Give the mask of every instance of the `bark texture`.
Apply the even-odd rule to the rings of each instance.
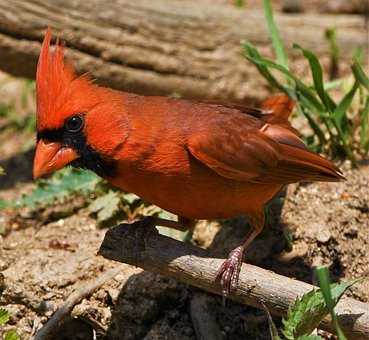
[[[135,0],[92,0],[88,1],[68,0],[0,0],[0,69],[17,76],[33,78],[43,35],[47,26],[53,27],[53,32],[61,37],[68,47],[67,56],[75,61],[78,72],[88,72],[101,83],[116,88],[143,94],[160,95],[181,95],[188,98],[215,99],[222,101],[240,101],[259,100],[267,94],[267,87],[253,66],[241,56],[240,40],[249,40],[268,53],[270,44],[262,13],[223,5],[212,4],[203,0]],[[321,55],[327,52],[327,44],[323,36],[326,29],[335,26],[338,30],[338,40],[344,56],[349,56],[355,47],[364,47],[367,42],[362,18],[353,16],[279,15],[276,19],[288,47],[296,41]]]

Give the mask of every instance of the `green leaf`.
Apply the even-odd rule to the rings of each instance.
[[[293,47],[301,50],[304,56],[308,61],[310,66],[313,78],[314,84],[315,89],[324,104],[328,112],[334,112],[336,105],[324,88],[323,71],[320,63],[318,59],[313,52],[310,51],[303,48],[297,44],[294,44]]]
[[[95,199],[88,207],[88,210],[92,213],[96,213],[98,222],[102,223],[109,220],[115,216],[120,210],[120,205],[121,199],[119,195],[116,191],[110,190],[108,193]]]
[[[20,339],[19,335],[18,335],[16,330],[10,330],[6,332],[5,333],[3,337],[4,340],[20,340]]]
[[[347,282],[343,282],[338,284],[336,283],[330,285],[331,295],[334,305],[335,306],[339,301],[346,291],[355,284],[362,280],[361,278],[353,280]]]
[[[359,60],[355,60],[351,68],[356,80],[369,91],[369,79],[367,75],[366,75],[359,62],[357,61]]]
[[[317,335],[303,335],[305,336],[298,337],[297,340],[324,340],[321,336]]]
[[[0,176],[3,175],[5,175],[5,173],[4,169],[0,166]]]
[[[9,320],[10,316],[8,311],[6,309],[2,308],[0,308],[0,325],[2,325],[6,324]]]
[[[241,8],[245,6],[245,0],[234,0],[234,5],[237,7]]]
[[[317,328],[322,319],[329,313],[329,309],[327,308],[321,289],[314,289],[296,300],[293,306],[290,307],[288,311],[287,316],[282,322],[284,326],[282,331],[285,337],[289,340],[293,340],[304,335],[310,335],[316,327]],[[339,284],[332,284],[331,287],[332,298],[335,305],[350,286],[356,283],[358,280]]]
[[[89,171],[70,168],[66,168],[56,174],[48,180],[41,180],[37,182],[37,187],[28,195],[24,196],[16,202],[7,203],[7,207],[12,206],[18,206],[16,207],[25,206],[33,208],[39,206],[45,206],[55,202],[56,201],[61,201],[73,194],[79,193],[85,195],[93,192],[97,184],[102,180],[93,173]],[[1,201],[0,206],[1,208]]]
[[[350,91],[346,93],[346,94],[337,106],[333,114],[335,120],[338,125],[344,133],[348,133],[348,126],[347,111],[349,108],[356,93],[356,92],[359,87],[359,84],[356,80]]]
[[[323,297],[320,290],[312,290],[296,300],[293,306],[288,311],[287,318],[282,320],[284,326],[282,331],[285,337],[289,340],[293,340],[302,335],[309,335],[318,326],[320,322],[328,313],[328,311],[325,305]]]
[[[264,7],[264,11],[268,29],[277,58],[277,63],[284,67],[284,68],[288,69],[288,58],[285,52],[283,42],[281,38],[277,27],[274,20],[273,12],[271,2],[270,0],[263,0]]]

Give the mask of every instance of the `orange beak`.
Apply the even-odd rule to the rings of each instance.
[[[34,179],[36,179],[50,174],[55,171],[60,169],[79,157],[77,152],[71,148],[62,146],[60,143],[50,142],[52,143],[45,143],[42,139],[37,143],[36,150],[34,159],[33,170],[33,175]]]

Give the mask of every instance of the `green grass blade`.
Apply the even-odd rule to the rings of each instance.
[[[340,51],[339,47],[337,43],[337,31],[335,27],[334,28],[330,28],[326,30],[325,35],[328,41],[330,49],[330,60],[329,75],[330,79],[336,79],[338,75],[339,71],[339,61]]]
[[[360,113],[360,144],[364,152],[364,154],[367,154],[369,150],[369,95],[366,100],[365,105],[363,109]]]
[[[316,273],[326,306],[327,306],[332,318],[333,323],[335,327],[337,334],[339,340],[347,340],[342,330],[339,325],[337,316],[334,310],[335,305],[339,302],[339,297],[334,298],[331,289],[329,274],[327,267],[320,267],[316,269]],[[350,286],[348,282],[347,287],[343,287],[341,297],[345,290]]]
[[[369,79],[367,75],[365,73],[358,60],[355,60],[351,68],[356,80],[369,91]]]
[[[314,84],[315,89],[322,101],[325,106],[327,111],[334,112],[336,105],[324,88],[323,73],[322,67],[318,59],[314,53],[310,51],[303,48],[297,44],[293,44],[294,48],[301,50],[304,56],[308,61],[310,66],[313,78]]]
[[[287,69],[281,65],[278,64],[269,59],[261,57],[256,58],[252,56],[248,56],[247,58],[254,63],[263,67],[272,68],[277,70],[283,74],[290,79],[294,81],[298,90],[303,96],[307,98],[309,102],[313,105],[318,112],[324,112],[325,110],[324,108],[316,97],[313,91]]]
[[[298,105],[298,108],[299,110],[307,120],[310,126],[318,138],[321,145],[325,145],[327,141],[325,137],[324,132],[320,126],[314,119],[311,115],[305,108],[304,106]]]
[[[364,61],[364,55],[365,57],[364,49],[361,47],[355,47],[352,55],[352,59],[358,61],[358,63],[362,64]]]
[[[336,122],[343,132],[345,134],[347,134],[348,130],[348,126],[347,111],[349,108],[356,93],[356,92],[359,87],[359,84],[356,80],[355,82],[351,89],[343,98],[337,106],[335,110],[333,115]]]
[[[271,86],[280,90],[283,92],[285,92],[284,86],[271,74],[266,66],[262,65],[262,63],[257,63],[254,61],[258,60],[262,59],[262,58],[258,51],[251,43],[247,42],[246,41],[243,45],[245,57],[256,66],[260,74],[268,81]]]
[[[325,35],[329,43],[330,51],[331,58],[333,62],[337,63],[339,58],[340,52],[339,47],[337,41],[337,31],[336,27],[332,27],[334,28],[328,28],[325,33]]]
[[[263,2],[264,6],[264,10],[265,16],[267,23],[268,29],[272,42],[276,55],[277,63],[288,69],[288,58],[284,48],[283,42],[281,38],[277,27],[274,20],[272,5],[270,0],[264,0]]]

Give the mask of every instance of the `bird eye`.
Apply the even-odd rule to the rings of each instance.
[[[65,126],[68,132],[76,133],[82,130],[82,129],[84,125],[84,120],[82,116],[80,115],[75,115],[71,117],[66,121]]]

